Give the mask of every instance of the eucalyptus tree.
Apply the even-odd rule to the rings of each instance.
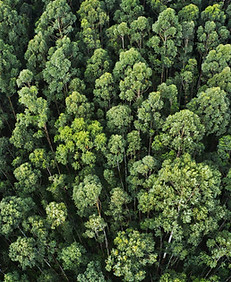
[[[154,55],[152,50],[149,57],[151,62],[154,67],[161,75],[161,83],[165,81],[169,77],[168,72],[170,68],[174,65],[178,51],[179,47],[181,46],[182,36],[182,27],[178,21],[178,17],[173,9],[169,8],[160,13],[157,21],[153,24],[152,29],[155,35],[151,37],[148,43],[147,43],[150,48],[154,50]]]
[[[205,146],[200,142],[204,136],[205,133],[205,129],[198,116],[198,115],[188,110],[182,110],[173,115],[169,115],[164,123],[162,128],[163,132],[156,136],[152,145],[154,150],[157,150],[166,146],[167,148],[176,152],[176,156],[178,157],[182,154],[187,152],[193,154],[197,152],[201,152]]]
[[[0,90],[3,95],[8,98],[9,107],[11,110],[13,114],[14,118],[16,118],[15,106],[12,100],[12,96],[17,93],[16,80],[17,76],[18,76],[21,65],[15,54],[14,49],[13,47],[7,44],[1,39],[0,40],[0,74],[1,72],[0,81]]]
[[[9,196],[3,198],[0,203],[0,230],[1,234],[7,237],[8,237],[18,228],[21,233],[21,225],[24,219],[26,219],[32,213],[35,206],[35,204],[31,198],[24,198],[13,196]]]
[[[120,9],[119,9],[115,11],[114,20],[119,23],[124,22],[130,23],[135,20],[140,16],[142,16],[144,12],[144,8],[139,2],[139,0],[122,0],[120,4]]]
[[[229,123],[230,118],[229,101],[226,94],[224,90],[222,90],[218,87],[212,87],[214,88],[209,88],[204,92],[199,92],[196,98],[192,99],[188,106],[189,109],[194,112],[200,117],[201,121],[205,128],[206,135],[212,134],[216,134],[218,136],[224,134],[226,130],[226,128]]]
[[[125,230],[127,231],[119,231],[115,239],[114,240],[115,248],[112,249],[110,254],[106,261],[106,271],[113,271],[114,276],[120,277],[122,276],[124,281],[141,281],[145,279],[146,274],[145,270],[147,266],[152,265],[156,262],[156,258],[157,256],[155,252],[154,245],[155,244],[151,234],[140,233],[139,231],[130,229]]]
[[[103,2],[98,0],[86,0],[81,2],[80,8],[78,11],[80,18],[83,40],[87,48],[88,52],[91,52],[98,48],[102,46],[103,39],[104,33],[103,35],[103,30],[105,26],[109,22],[109,18],[107,14],[104,9]]]
[[[71,79],[78,75],[78,69],[76,64],[79,49],[77,43],[71,42],[70,38],[66,37],[66,36],[56,42],[56,50],[53,51],[48,58],[48,61],[46,62],[46,66],[43,70],[43,79],[47,82],[48,86],[48,91],[44,91],[47,98],[48,103],[55,101],[58,112],[60,112],[59,106],[58,102],[64,105],[64,101],[68,94],[68,87]]]
[[[78,274],[77,279],[78,282],[83,282],[87,281],[92,282],[105,282],[107,281],[103,274],[101,266],[99,262],[100,261],[93,261],[89,262],[85,271],[84,273]]]
[[[74,184],[73,195],[73,199],[75,203],[77,209],[77,213],[81,216],[86,216],[90,214],[95,210],[98,211],[99,217],[101,214],[101,210],[100,201],[99,197],[103,187],[97,175],[88,175],[84,177],[83,181],[78,184]]]
[[[148,191],[143,190],[139,193],[138,198],[139,203],[138,208],[143,213],[147,213],[148,217],[141,224],[142,228],[154,230],[155,235],[160,238],[159,251],[159,265],[161,269],[167,256],[166,267],[173,267],[176,262],[180,260],[184,260],[202,241],[204,236],[216,232],[219,225],[220,220],[225,218],[226,213],[218,198],[221,193],[221,176],[220,172],[204,163],[197,163],[192,159],[188,153],[177,159],[164,161],[153,185]]]
[[[100,78],[100,76],[107,72],[109,72],[111,68],[112,64],[112,62],[107,51],[101,48],[97,48],[99,49],[96,49],[91,57],[87,61],[86,69],[84,73],[85,81],[89,83],[89,86],[91,86],[91,88],[94,88],[95,80]]]

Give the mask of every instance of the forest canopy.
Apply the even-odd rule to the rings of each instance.
[[[99,281],[222,282],[231,281],[231,66],[231,1],[193,0],[35,0],[0,0],[0,254],[0,280],[6,282]]]

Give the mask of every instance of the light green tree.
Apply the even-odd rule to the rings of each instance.
[[[209,88],[204,92],[199,92],[196,98],[193,99],[187,106],[190,110],[194,112],[200,117],[201,121],[205,128],[206,135],[212,134],[216,134],[218,136],[224,134],[226,130],[226,128],[229,123],[230,118],[229,101],[225,92],[218,87],[212,87],[214,88]]]
[[[203,144],[200,142],[204,136],[205,132],[205,128],[201,123],[200,118],[194,113],[188,110],[181,110],[181,111],[169,116],[164,123],[162,128],[163,132],[159,136],[155,137],[154,141],[152,145],[154,150],[158,148],[158,143],[161,142],[161,146],[167,147],[167,148],[175,150],[177,157],[187,152],[192,154],[196,152],[200,152],[203,148]]]
[[[146,266],[154,264],[156,261],[157,256],[154,251],[154,240],[150,234],[145,234],[135,230],[129,229],[125,231],[119,231],[114,241],[116,248],[112,248],[110,256],[106,259],[106,271],[113,271],[114,276],[123,277],[124,281],[141,281],[145,279],[146,272],[145,270]]]
[[[47,219],[48,221],[51,225],[51,229],[55,229],[57,227],[61,225],[65,222],[67,215],[67,209],[64,203],[61,202],[61,203],[52,202],[48,204],[46,208]]]
[[[77,211],[80,216],[87,216],[93,211],[94,211],[96,207],[100,216],[101,212],[100,203],[99,197],[102,189],[102,185],[98,176],[94,175],[89,175],[85,177],[83,181],[76,185],[74,185],[73,194],[73,199],[77,208],[78,211]]]
[[[18,237],[18,239],[10,245],[9,250],[9,256],[12,261],[14,261],[19,262],[20,266],[24,271],[27,267],[31,268],[35,266],[36,266],[36,264],[41,262],[42,258],[40,253],[39,253],[37,248],[35,239],[27,237]]]
[[[153,24],[152,29],[156,35],[150,38],[149,43],[148,41],[148,46],[154,49],[156,55],[150,55],[150,59],[156,70],[158,67],[158,71],[161,75],[161,83],[165,81],[168,77],[168,71],[173,65],[178,52],[178,48],[181,44],[182,28],[178,21],[178,18],[173,9],[169,8],[160,13],[157,21]]]

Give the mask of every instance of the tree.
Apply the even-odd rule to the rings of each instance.
[[[99,196],[101,192],[102,188],[102,185],[98,176],[94,175],[89,175],[85,177],[83,181],[76,185],[74,185],[73,194],[73,199],[78,210],[78,214],[81,216],[85,216],[89,215],[93,210],[94,212],[94,207],[96,207],[98,211],[98,212],[100,216],[100,203]]]
[[[80,17],[81,25],[82,30],[83,40],[87,47],[88,51],[93,50],[100,48],[102,40],[103,40],[103,27],[108,23],[109,19],[109,18],[105,11],[104,12],[103,2],[98,0],[86,0],[82,2],[79,10],[78,13]]]
[[[0,74],[1,72],[0,81],[0,91],[8,98],[9,104],[9,105],[14,116],[16,119],[16,115],[13,103],[11,98],[16,92],[16,79],[19,73],[20,63],[17,58],[14,54],[14,50],[12,46],[9,45],[4,43],[4,41],[0,39],[0,50],[2,50],[0,54]]]
[[[230,65],[231,57],[231,45],[229,44],[224,45],[220,44],[216,49],[210,51],[208,55],[206,57],[202,65],[202,70],[204,77],[202,77],[206,80],[210,79],[212,77],[216,74],[221,72],[224,68],[229,66]]]
[[[0,203],[0,230],[1,234],[7,237],[9,237],[17,227],[20,231],[20,226],[22,222],[33,210],[35,206],[35,205],[31,198],[22,198],[14,196],[9,196],[4,198],[3,198],[1,202]]]
[[[18,191],[19,191],[19,195],[28,195],[32,193],[37,190],[38,190],[39,186],[39,181],[41,177],[41,173],[40,170],[36,169],[32,169],[31,165],[27,162],[28,163],[24,163],[15,169],[14,172],[15,178],[16,178],[18,182],[15,183],[15,186]]]
[[[129,42],[129,38],[131,30],[126,22],[121,22],[120,24],[116,24],[112,26],[106,30],[106,34],[108,39],[107,42],[109,49],[111,48],[116,52],[118,52],[121,48],[122,46],[122,49],[127,49]]]
[[[141,55],[135,48],[132,48],[127,51],[123,51],[120,53],[119,60],[120,61],[116,62],[113,72],[114,77],[116,81],[119,81],[125,78],[127,70],[131,69],[135,63],[144,62],[144,60]]]
[[[218,156],[220,157],[222,164],[222,168],[229,167],[229,164],[231,160],[231,137],[230,135],[226,135],[219,139],[219,142],[217,148]]]
[[[61,114],[56,124],[58,131],[55,137],[55,142],[59,142],[56,151],[56,157],[58,162],[65,165],[71,161],[71,165],[75,170],[79,170],[87,166],[93,168],[97,160],[98,153],[103,151],[105,147],[106,143],[106,137],[104,133],[102,133],[102,127],[98,121],[90,120],[86,120],[85,122],[83,118],[75,118],[69,127],[65,114]]]
[[[133,118],[131,115],[131,109],[126,105],[117,105],[119,106],[115,106],[108,110],[106,116],[108,121],[107,124],[108,128],[113,132],[120,132],[124,134],[124,133],[128,131],[129,126],[131,123]]]
[[[150,33],[150,29],[151,29],[149,22],[147,18],[143,16],[141,16],[139,17],[131,23],[131,40],[130,38],[131,44],[136,44],[135,47],[137,47],[140,49],[144,48],[145,44]]]
[[[34,238],[36,238],[37,241],[39,246],[43,246],[44,248],[44,244],[47,245],[51,242],[49,242],[49,230],[48,225],[45,218],[42,217],[37,215],[30,215],[29,217],[25,218],[22,224],[23,228],[25,232],[30,232]]]
[[[148,133],[149,137],[149,153],[152,140],[152,136],[159,131],[163,123],[163,117],[167,117],[170,114],[174,113],[178,109],[178,105],[177,98],[178,92],[176,86],[172,84],[171,85],[167,85],[163,83],[158,86],[157,92],[151,92],[148,97],[148,99],[144,100],[141,105],[138,109],[138,120],[134,122],[135,127],[143,132]]]
[[[198,20],[199,14],[199,9],[196,5],[192,4],[185,6],[179,11],[178,15],[182,28],[182,49],[180,57],[180,59],[182,62],[183,69],[184,68],[186,63],[190,58],[193,50],[194,44],[194,40],[196,21]]]
[[[23,270],[24,270],[28,267],[32,268],[33,267],[38,263],[41,261],[41,255],[38,251],[36,245],[36,241],[32,238],[27,237],[23,238],[22,237],[18,237],[18,239],[10,245],[9,250],[9,257],[10,257],[12,261],[18,261],[20,265]]]
[[[92,261],[90,262],[89,262],[86,269],[84,273],[78,274],[77,279],[78,282],[83,282],[87,281],[92,282],[106,282],[106,280],[102,272],[100,263],[97,261]]]
[[[162,275],[161,274],[160,281],[161,282],[167,282],[171,281],[176,282],[186,282],[187,277],[185,273],[177,273],[174,271],[170,271],[166,273]]]
[[[71,9],[66,0],[57,0],[49,2],[46,6],[45,10],[39,19],[35,30],[37,34],[40,32],[47,38],[49,38],[48,45],[50,46],[50,42],[55,41],[59,38],[63,38],[64,36],[69,34],[73,29],[73,25],[76,20],[76,16],[71,12]]]
[[[223,280],[224,279],[229,276],[229,271],[227,271],[227,269],[230,259],[230,249],[231,235],[229,231],[228,230],[224,230],[222,231],[217,233],[213,238],[209,238],[206,243],[208,250],[208,252],[206,252],[202,251],[199,257],[200,257],[200,261],[199,265],[203,267],[204,269],[203,273],[206,279],[213,272],[213,268],[217,270],[218,274],[220,273],[221,277],[223,276]]]
[[[38,89],[34,86],[28,87],[25,86],[18,92],[19,96],[19,102],[25,106],[25,112],[17,115],[17,122],[10,141],[18,148],[23,148],[27,149],[30,153],[34,149],[36,141],[40,139],[45,136],[51,151],[54,155],[54,150],[48,129],[47,124],[49,113],[48,108],[47,101],[41,97],[37,97],[38,93]]]
[[[42,79],[42,71],[45,67],[48,52],[49,46],[49,42],[48,44],[47,39],[44,34],[40,31],[34,36],[34,38],[30,40],[27,47],[27,51],[25,53],[25,58],[27,62],[27,68],[34,73],[36,79]]]
[[[225,67],[221,72],[214,74],[207,82],[208,87],[212,88],[213,87],[220,87],[220,89],[225,91],[227,94],[227,96],[230,96],[231,92],[230,93],[230,88],[231,74],[230,69],[229,67]]]
[[[92,56],[87,62],[86,71],[85,69],[84,75],[87,82],[90,83],[90,86],[94,87],[95,80],[99,78],[100,78],[100,76],[109,71],[112,64],[112,63],[107,51],[101,48],[95,50],[93,55]]]
[[[52,202],[48,204],[46,208],[47,219],[48,221],[51,225],[51,229],[55,229],[57,227],[61,225],[65,222],[67,215],[67,209],[64,203],[61,202],[61,203]]]
[[[149,155],[144,157],[140,160],[133,163],[129,171],[130,173],[127,179],[127,180],[129,184],[129,190],[133,197],[136,197],[140,189],[144,187],[148,188],[152,182],[153,174],[157,169],[158,165],[157,160],[153,157]]]
[[[135,160],[137,156],[137,152],[141,149],[141,141],[140,132],[136,130],[133,130],[127,134],[127,144],[128,144],[126,152],[127,157],[134,158]]]
[[[57,111],[59,108],[57,102],[59,101],[64,102],[64,98],[67,96],[68,90],[68,84],[74,76],[78,73],[78,69],[74,68],[73,65],[75,66],[75,59],[78,54],[78,47],[76,43],[71,42],[68,37],[63,37],[61,40],[57,41],[57,48],[55,52],[50,56],[46,64],[46,68],[43,71],[43,75],[44,79],[48,84],[49,92],[45,92],[46,94],[48,103],[51,103],[51,101],[56,101]],[[69,59],[72,57],[72,60]]]
[[[30,87],[32,86],[31,83],[33,80],[34,75],[33,74],[30,70],[26,69],[25,69],[21,71],[19,75],[17,81],[16,79],[17,85],[20,89],[21,88],[25,86]]]
[[[130,212],[127,205],[131,202],[131,199],[127,192],[125,192],[122,188],[118,187],[111,190],[110,193],[111,194],[109,208],[106,213],[108,215],[112,216],[113,219],[112,226],[114,226],[115,231],[118,227],[127,226],[128,224],[128,220],[126,221],[128,217]]]
[[[134,64],[132,69],[128,69],[126,72],[124,80],[120,80],[120,98],[127,101],[131,103],[133,100],[137,100],[141,99],[142,101],[142,96],[148,89],[151,85],[151,83],[150,79],[152,74],[152,70],[144,63],[139,62],[139,63]]]
[[[9,272],[4,275],[4,282],[29,282],[29,281],[26,276],[25,274],[21,275],[16,271],[12,271],[14,272]]]
[[[175,77],[173,80],[179,90],[179,96],[180,104],[187,104],[194,96],[197,89],[198,79],[198,69],[197,60],[195,59],[189,59],[186,63],[183,69],[178,73],[176,73]],[[170,78],[169,81],[173,81]]]
[[[178,157],[186,152],[190,153],[192,154],[196,152],[200,152],[203,148],[201,141],[205,133],[204,127],[201,123],[199,117],[194,113],[188,110],[181,110],[181,111],[169,116],[168,117],[162,127],[163,133],[159,136],[156,137],[153,143],[153,149],[158,148],[158,142],[162,142],[161,146],[166,146],[170,149],[172,149],[176,151]]]
[[[143,281],[146,275],[145,266],[151,265],[156,262],[156,255],[154,251],[154,240],[150,234],[144,234],[139,232],[139,231],[128,229],[125,231],[119,231],[116,238],[114,239],[114,243],[117,247],[112,249],[110,255],[106,261],[106,270],[109,271],[113,270],[113,274],[119,277],[123,276],[125,281]]]
[[[105,73],[101,75],[98,79],[95,80],[95,88],[93,92],[95,97],[95,101],[100,107],[106,111],[110,109],[113,104],[113,102],[112,101],[116,99],[115,85],[113,77],[111,73],[105,72]]]
[[[114,20],[119,23],[124,22],[130,23],[138,18],[138,17],[143,15],[144,9],[142,5],[141,6],[138,0],[122,0],[120,5],[120,9],[115,11]]]
[[[148,45],[149,47],[153,48],[157,56],[154,55],[154,57],[151,55],[150,59],[155,67],[155,69],[159,69],[158,73],[161,73],[161,83],[165,81],[168,77],[168,69],[170,69],[174,63],[175,58],[178,52],[178,48],[181,43],[182,32],[182,28],[178,21],[178,17],[175,15],[175,11],[171,8],[167,8],[167,9],[160,13],[157,21],[152,26],[153,31],[156,35],[150,38]]]
[[[121,172],[121,166],[120,164],[124,161],[126,161],[125,150],[125,145],[126,143],[124,139],[121,135],[116,135],[118,134],[114,135],[111,135],[111,136],[108,143],[108,150],[106,153],[106,157],[108,162],[108,166],[113,168],[117,168],[119,176],[119,177],[122,187],[124,187],[123,180]],[[127,168],[125,164],[125,166],[125,176]]]
[[[144,213],[148,213],[149,217],[140,225],[144,228],[154,229],[156,235],[162,240],[166,240],[165,243],[161,242],[159,251],[161,256],[163,256],[163,264],[167,255],[170,255],[166,266],[173,266],[179,259],[183,261],[190,251],[192,246],[198,246],[201,242],[203,236],[217,230],[219,221],[226,215],[224,209],[220,204],[218,197],[221,192],[220,181],[220,172],[203,163],[197,163],[191,159],[190,154],[184,154],[181,158],[177,158],[172,161],[168,160],[164,161],[156,179],[149,191],[142,190],[137,197],[139,202],[138,209]],[[164,244],[164,250],[162,249]]]
[[[27,27],[28,23],[27,21],[23,16],[19,15],[17,11],[12,7],[6,3],[2,1],[0,3],[0,39],[4,41],[5,44],[12,46],[14,50],[17,50],[17,58],[22,60],[23,56],[23,51],[27,43],[28,39],[27,31],[28,25]]]
[[[105,228],[107,227],[107,223],[105,221],[100,215],[98,216],[95,214],[89,216],[89,220],[84,224],[86,228],[86,230],[83,235],[90,238],[94,238],[96,241],[100,243],[101,248],[102,250],[102,242],[105,241],[105,245],[107,250],[107,253],[109,256],[108,241]]]
[[[85,95],[78,93],[80,92],[74,91],[65,99],[66,105],[66,111],[67,119],[75,117],[82,118],[90,118],[92,114],[91,112],[92,110],[92,106],[88,101],[88,100]]]
[[[226,131],[226,127],[229,123],[230,117],[229,106],[229,102],[226,96],[226,93],[218,87],[212,87],[214,88],[209,88],[204,92],[199,92],[196,99],[195,97],[188,105],[188,108],[199,116],[204,127],[205,125],[206,135],[212,134],[216,134],[217,136],[221,135]]]
[[[62,262],[63,268],[66,270],[71,270],[78,273],[78,267],[83,263],[85,259],[84,258],[86,251],[79,243],[75,242],[68,246],[63,248],[59,256],[59,260],[63,261]]]

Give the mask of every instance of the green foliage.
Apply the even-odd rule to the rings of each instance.
[[[94,214],[90,216],[88,221],[84,224],[86,228],[86,230],[84,234],[83,235],[90,238],[94,238],[97,240],[95,241],[101,242],[104,240],[104,236],[105,228],[107,225],[104,220],[101,216],[97,216]]]
[[[120,23],[121,22],[126,22],[130,23],[131,22],[135,19],[140,16],[142,16],[144,8],[140,5],[138,0],[122,0],[120,5],[120,9],[116,11],[114,16],[114,20]]]
[[[230,65],[231,55],[231,46],[230,44],[226,44],[226,45],[221,44],[215,49],[210,51],[208,55],[206,57],[203,64],[202,63],[202,67],[203,75],[204,73],[206,79],[208,79],[212,78],[215,74],[219,73],[226,67]]]
[[[231,47],[230,43],[231,13],[231,1],[171,0],[90,0],[73,1],[61,0],[37,0],[33,1],[11,0],[0,0],[0,244],[0,281],[117,281],[230,281],[231,159],[231,127],[230,114],[231,84]]]
[[[30,164],[29,163],[25,163],[15,169],[14,172],[15,178],[19,181],[15,183],[15,188],[23,194],[30,194],[35,191],[38,187],[39,180],[41,176],[41,174],[39,170],[33,170]]]
[[[85,271],[83,274],[79,274],[77,277],[77,281],[79,282],[83,282],[87,281],[92,282],[105,282],[107,281],[104,276],[101,270],[101,267],[99,262],[97,261],[93,261],[89,262]]]
[[[28,267],[32,268],[33,267],[37,265],[35,264],[41,260],[41,258],[40,254],[38,251],[36,247],[36,243],[34,239],[26,237],[27,238],[18,237],[18,239],[10,245],[9,250],[9,256],[13,262],[14,261],[19,262],[20,266],[24,270]]]
[[[145,270],[145,266],[155,264],[157,255],[154,252],[154,242],[152,236],[149,234],[144,234],[139,232],[135,230],[127,229],[126,231],[122,231],[118,232],[117,236],[114,240],[114,244],[116,245],[116,248],[112,248],[110,256],[106,259],[106,271],[113,271],[115,276],[121,277],[122,276],[124,277],[124,281],[142,281],[145,277],[146,273]]]
[[[160,13],[157,21],[153,24],[152,29],[156,35],[150,38],[148,45],[149,47],[153,48],[156,55],[151,55],[151,61],[155,68],[161,75],[161,82],[163,82],[167,77],[166,69],[170,68],[174,63],[174,59],[177,55],[178,50],[178,46],[180,46],[181,42],[182,32],[182,28],[178,21],[178,17],[175,15],[175,11],[171,8],[167,8],[167,9]]]
[[[119,162],[120,164],[123,160],[124,155],[125,151],[125,142],[124,138],[120,135],[111,135],[111,138],[109,139],[108,146],[109,151],[106,155],[108,162],[109,165],[113,167],[119,166]]]
[[[15,229],[19,227],[22,222],[30,213],[33,209],[35,204],[34,203],[31,198],[21,198],[14,196],[10,196],[2,199],[0,203],[0,230],[2,235],[6,235],[8,237],[14,230]]]
[[[113,132],[119,132],[117,131],[124,133],[126,132],[128,128],[131,123],[133,118],[131,114],[131,109],[126,105],[120,105],[112,107],[110,110],[108,110],[106,115],[108,120],[107,124],[109,129]]]
[[[146,92],[151,84],[150,78],[152,74],[152,72],[151,68],[149,68],[143,63],[139,62],[139,63],[134,64],[132,69],[129,68],[126,72],[126,75],[124,79],[120,81],[120,98],[129,102],[140,98],[144,92]]]
[[[102,185],[99,179],[96,175],[89,175],[84,178],[84,181],[77,185],[74,185],[73,194],[73,199],[78,210],[78,214],[82,216],[87,216],[93,206],[97,207],[99,211],[98,201],[99,203],[99,196],[101,192],[102,188]]]
[[[203,125],[202,125],[198,116],[192,112],[188,110],[181,110],[181,111],[169,116],[168,117],[163,125],[162,129],[164,133],[156,137],[152,145],[154,150],[158,150],[166,146],[170,149],[174,149],[178,157],[183,153],[187,152],[191,153],[200,152],[203,147],[202,143],[200,143],[204,135],[205,130]]]
[[[70,80],[78,71],[77,69],[72,67],[73,63],[75,64],[75,60],[72,61],[68,59],[72,56],[72,57],[77,57],[78,53],[78,47],[76,43],[72,43],[69,38],[65,36],[61,40],[57,41],[57,48],[49,58],[46,64],[46,68],[43,71],[43,75],[44,79],[48,84],[49,93],[47,93],[47,98],[50,103],[52,99],[53,100],[64,100],[64,98],[67,93],[68,83]]]
[[[144,60],[141,55],[135,48],[132,48],[127,51],[124,51],[120,53],[120,56],[119,61],[116,62],[113,72],[113,74],[116,80],[124,79],[127,71],[132,68],[135,63],[144,62]]]
[[[72,25],[73,25],[76,20],[76,16],[71,12],[71,9],[66,0],[56,0],[48,3],[45,10],[39,19],[38,24],[37,22],[36,33],[42,32],[41,33],[46,37],[50,37],[50,39],[55,38],[63,38],[64,36],[69,34],[73,29]]]
[[[51,202],[46,208],[47,219],[48,221],[51,225],[51,229],[55,229],[57,227],[61,225],[65,222],[67,215],[67,209],[64,203],[61,203]]]
[[[157,231],[161,225],[165,233],[169,233],[167,248],[167,252],[183,260],[187,255],[189,246],[198,246],[203,236],[217,229],[219,220],[225,215],[223,208],[219,205],[219,201],[217,198],[221,192],[220,183],[220,173],[207,165],[202,163],[195,163],[187,153],[180,158],[176,158],[174,161],[166,160],[159,171],[156,179],[153,184],[152,188],[147,193],[144,189],[138,194],[139,204],[139,209],[144,213],[153,214],[151,219],[145,219],[143,227],[153,229]],[[186,240],[187,243],[182,243]]]
[[[214,88],[209,88],[204,92],[198,93],[197,98],[195,98],[188,104],[188,108],[197,114],[201,118],[201,122],[205,127],[206,133],[207,135],[215,133],[217,136],[221,135],[226,131],[226,127],[229,123],[230,117],[229,106],[229,102],[226,96],[226,93],[218,87]]]
[[[75,242],[70,245],[71,246],[65,247],[61,250],[61,251],[59,259],[62,261],[63,268],[66,270],[71,270],[76,272],[78,269],[79,265],[83,262],[84,258],[84,254],[86,253],[85,249],[79,243]]]
[[[109,19],[108,15],[104,12],[103,5],[102,1],[96,0],[86,0],[81,3],[81,4],[80,8],[78,12],[80,19],[82,31],[83,40],[89,50],[94,49],[92,50],[99,48],[100,46],[100,41],[102,34],[102,28],[108,23]]]
[[[7,44],[12,45],[17,52],[18,57],[21,57],[23,55],[23,51],[26,45],[29,35],[28,37],[28,32],[27,27],[28,23],[26,19],[17,12],[17,10],[16,10],[6,3],[5,2],[7,1],[1,1],[0,4],[0,39],[4,41]]]
[[[27,62],[27,68],[33,72],[34,74],[38,74],[42,71],[45,66],[46,62],[46,58],[48,50],[48,45],[46,41],[46,37],[44,35],[40,30],[34,37],[34,38],[29,41],[28,45],[27,50],[25,53],[25,58]]]
[[[17,58],[14,54],[12,46],[5,44],[3,40],[0,39],[0,50],[4,50],[0,54],[0,74],[1,72],[0,81],[0,91],[3,93],[7,96],[11,96],[11,95],[15,94],[16,90],[15,91],[16,82],[16,78],[18,75],[19,71],[20,63],[17,59]]]
[[[115,87],[114,81],[111,73],[105,72],[105,73],[101,75],[98,79],[95,80],[95,88],[93,92],[95,97],[95,101],[98,103],[101,108],[109,109],[111,107],[112,101],[115,97],[115,91],[114,87]]]
[[[183,274],[179,273],[181,274],[174,272],[176,271],[170,271],[170,272],[163,274],[160,279],[160,282],[185,282],[187,281],[187,277],[186,274],[182,273]]]
[[[101,48],[95,50],[93,55],[92,56],[87,62],[86,70],[85,70],[84,74],[86,81],[94,85],[95,80],[99,78],[100,78],[100,76],[109,71],[112,63],[108,54],[107,51]]]
[[[4,276],[4,282],[29,282],[29,281],[26,277],[26,275],[22,275],[22,277],[18,272],[14,271],[12,272],[6,273]]]
[[[118,187],[113,189],[112,189],[110,193],[111,194],[109,208],[107,212],[107,215],[109,215],[113,217],[113,225],[120,226],[125,226],[128,224],[125,221],[129,214],[129,210],[127,204],[131,203],[131,199],[127,192],[125,192],[122,188]]]
[[[106,142],[106,137],[104,133],[102,133],[102,127],[98,121],[91,121],[85,122],[83,118],[75,118],[70,126],[63,124],[59,128],[59,123],[63,122],[61,118],[65,119],[65,115],[61,114],[57,124],[58,129],[58,133],[55,137],[55,141],[61,142],[61,144],[57,146],[56,155],[57,161],[65,165],[72,159],[72,165],[76,170],[80,169],[82,165],[87,165],[91,167],[94,167],[96,160],[96,154],[104,149]]]

